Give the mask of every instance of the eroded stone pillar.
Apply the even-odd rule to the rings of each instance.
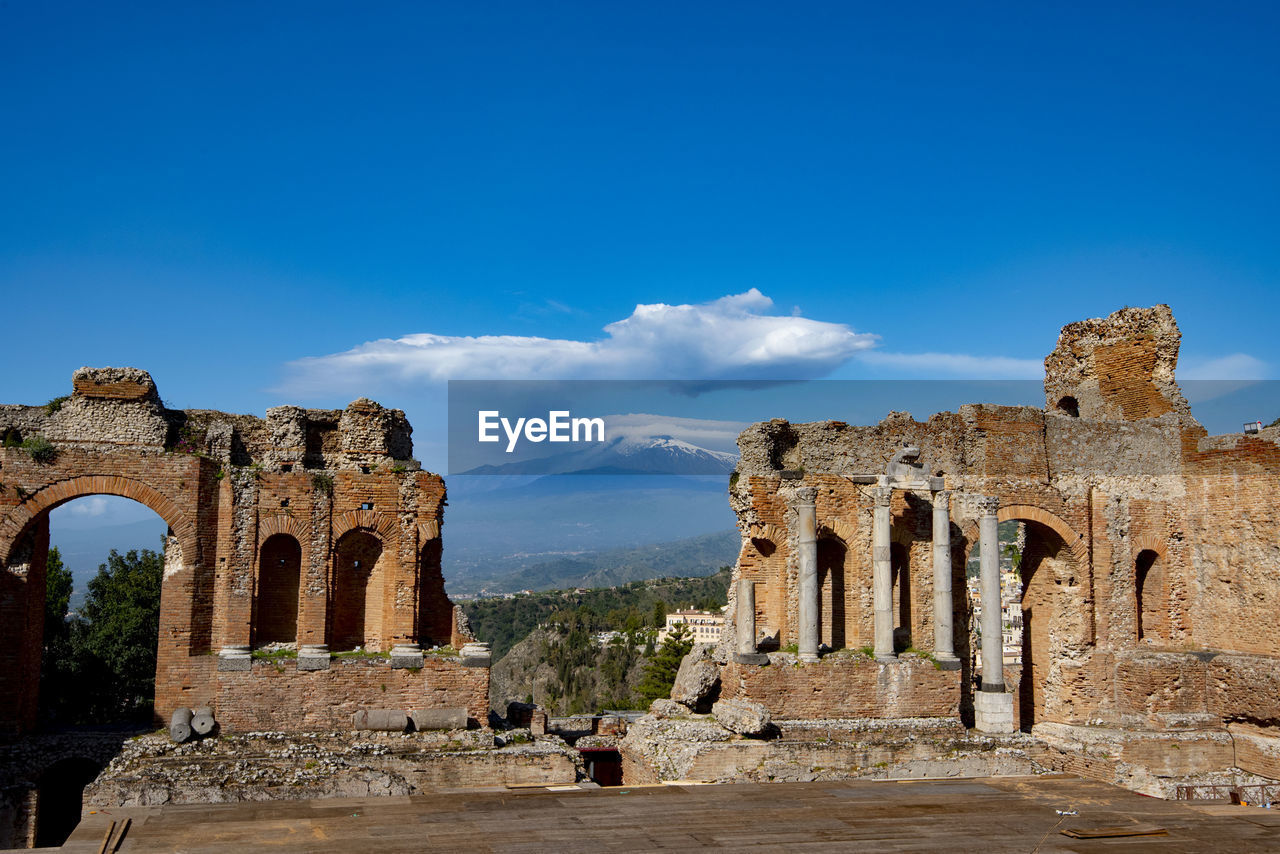
[[[752,655],[756,653],[755,634],[755,610],[754,583],[751,579],[740,578],[737,583],[735,624],[736,632],[736,654],[741,655]]]
[[[798,578],[798,623],[799,627],[798,648],[799,660],[807,662],[818,662],[819,626],[819,591],[817,573],[816,489],[812,487],[802,487],[794,491],[792,502],[797,514]]]
[[[872,530],[873,562],[874,638],[874,653],[877,660],[894,660],[892,597],[892,580],[890,542],[890,507],[892,492],[890,487],[877,487],[872,490],[873,500],[873,525]]]
[[[997,518],[998,498],[983,495],[977,499],[979,518],[980,575],[982,678],[980,690],[975,694],[975,724],[979,730],[991,733],[1013,732],[1013,696],[1005,692],[1003,667],[1002,612],[999,563],[998,522]]]
[[[953,631],[953,618],[954,606],[952,594],[952,574],[949,507],[950,491],[942,490],[933,494],[933,528],[932,532],[934,583],[934,654],[939,663],[946,664],[959,662],[954,652]]]

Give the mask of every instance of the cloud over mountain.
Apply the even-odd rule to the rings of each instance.
[[[290,362],[284,387],[296,393],[331,392],[387,384],[417,384],[455,379],[788,379],[821,377],[876,343],[877,335],[856,332],[846,324],[771,314],[773,301],[755,289],[694,305],[641,304],[627,318],[605,325],[603,338],[592,341],[504,335],[454,336],[421,333],[367,342],[343,352]]]

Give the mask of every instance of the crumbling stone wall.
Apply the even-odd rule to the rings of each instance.
[[[266,641],[293,643],[313,668],[330,669],[326,646],[334,643],[335,617],[347,604],[335,572],[335,546],[346,534],[368,538],[380,547],[376,573],[363,588],[361,647],[379,657],[399,649],[393,683],[446,707],[473,707],[477,681],[487,681],[487,667],[464,668],[459,658],[414,667],[412,645],[460,647],[473,638],[445,593],[438,560],[445,482],[411,459],[411,429],[403,414],[362,398],[343,410],[311,410],[290,406],[269,409],[266,419],[206,410],[166,409],[149,374],[134,368],[82,368],[74,374],[72,395],[43,406],[0,405],[0,622],[0,694],[13,699],[0,707],[0,734],[30,730],[36,719],[49,510],[83,495],[106,494],[128,497],[153,509],[170,527],[162,591],[156,685],[156,715],[163,720],[177,707],[236,702],[226,722],[250,724],[267,701],[255,695],[254,683],[278,682],[274,670],[251,666],[246,653]],[[327,687],[292,694],[296,714],[279,725],[287,729],[362,702],[382,708],[382,686],[389,659],[365,658],[310,679]],[[298,564],[280,572],[282,554]],[[53,447],[37,453],[35,439]]]
[[[1280,712],[1267,685],[1280,684],[1280,583],[1280,508],[1275,499],[1280,460],[1277,432],[1211,438],[1193,418],[1174,377],[1181,335],[1167,305],[1069,324],[1046,361],[1045,408],[971,404],[921,420],[897,411],[870,427],[831,421],[796,425],[779,419],[750,426],[740,437],[741,459],[729,493],[744,541],[736,576],[756,582],[756,625],[777,632],[782,647],[798,640],[797,528],[788,498],[797,487],[815,487],[818,531],[845,550],[841,565],[820,567],[819,623],[822,644],[853,650],[870,645],[873,629],[870,490],[898,448],[917,446],[929,469],[950,491],[954,647],[966,651],[970,618],[962,568],[978,536],[971,496],[997,496],[999,520],[1025,522],[1023,609],[1029,621],[1023,665],[1009,673],[1020,720],[1040,733],[1104,724],[1120,732],[1183,732],[1248,727],[1251,747],[1240,767],[1275,770]],[[777,717],[841,717],[850,703],[838,688],[850,674],[821,662],[784,667],[734,662],[724,653],[725,694],[761,702]],[[894,554],[905,560],[911,584],[910,621],[899,636],[926,653],[933,652],[930,493],[895,490],[891,513]],[[856,714],[884,719],[906,714],[966,717],[973,675],[973,659],[961,651],[961,669],[929,678],[949,682],[959,708],[863,686]],[[777,544],[777,558],[764,562],[752,544],[762,538]],[[901,660],[877,665],[889,673],[918,665]],[[737,621],[735,584],[731,589],[729,638]],[[783,590],[781,615],[768,603],[773,590]],[[1207,763],[1217,748],[1197,753]]]

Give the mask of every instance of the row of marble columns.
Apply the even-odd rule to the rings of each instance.
[[[995,498],[980,496],[975,499],[979,515],[980,579],[982,642],[983,690],[1004,691],[998,536]],[[820,593],[817,560],[816,488],[795,489],[792,500],[797,520],[798,576],[798,655],[803,662],[819,661],[820,621]],[[878,660],[894,660],[890,506],[893,488],[882,485],[873,489],[872,549],[873,553],[874,652]],[[934,655],[940,662],[955,662],[950,517],[950,490],[932,492]],[[737,652],[742,655],[755,653],[754,586],[749,580],[742,580],[737,591]]]
[[[982,685],[975,700],[979,729],[994,732],[1012,731],[1012,696],[1005,693],[997,511],[999,499],[988,496],[972,496],[979,518]],[[820,591],[817,560],[816,488],[803,487],[795,490],[791,502],[796,513],[798,560],[798,657],[805,662],[818,662],[820,635]],[[950,490],[932,491],[934,657],[948,669],[959,664],[954,651],[954,614],[950,527]],[[893,487],[879,486],[873,488],[872,550],[873,556],[874,654],[879,661],[894,661],[890,505]],[[741,661],[764,657],[756,655],[753,581],[740,579],[737,589],[736,650]]]

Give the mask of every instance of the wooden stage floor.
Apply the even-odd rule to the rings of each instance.
[[[1097,782],[1059,775],[954,780],[702,785],[576,789],[471,790],[400,797],[189,805],[121,809],[86,815],[63,851],[97,853],[110,820],[133,819],[120,852],[446,852],[498,852],[766,850],[995,852],[1014,851],[1235,852],[1280,851],[1280,811],[1221,804],[1189,804],[1152,799]],[[1074,840],[1060,830],[1136,825],[1163,827],[1166,835]],[[1061,817],[1056,810],[1079,812]]]

